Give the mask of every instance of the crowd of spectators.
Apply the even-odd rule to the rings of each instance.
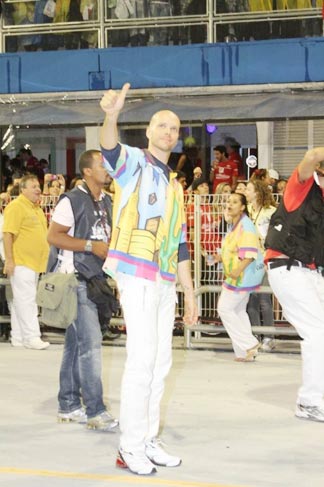
[[[89,21],[98,19],[98,8],[96,0],[39,0],[35,2],[12,2],[3,4],[4,25],[22,25],[45,24],[55,24],[65,22],[72,22]],[[30,34],[22,36],[13,37],[9,37],[6,50],[11,52],[19,50],[31,51],[44,50],[54,50],[62,48],[70,49],[87,48],[95,48],[98,44],[98,37],[96,32],[72,32],[63,34]]]
[[[226,206],[231,193],[236,192],[247,196],[251,218],[256,227],[261,246],[266,232],[266,225],[269,221],[271,214],[276,208],[278,200],[283,193],[287,181],[279,176],[278,172],[273,169],[256,169],[249,182],[238,176],[242,170],[237,167],[243,162],[239,152],[239,144],[231,138],[226,144],[215,146],[213,152],[214,157],[210,163],[210,170],[203,170],[199,147],[194,144],[189,144],[179,156],[171,163],[184,190],[187,216],[188,244],[193,265],[193,272],[197,270],[194,263],[198,254],[200,259],[200,285],[219,285],[223,278],[223,266],[219,259],[222,241],[229,229],[229,219],[226,213]],[[15,158],[3,157],[2,185],[4,189],[0,195],[2,208],[6,207],[10,201],[17,198],[20,192],[21,179],[27,175],[33,175],[39,181],[41,190],[39,197],[39,203],[49,224],[55,207],[61,194],[82,183],[82,176],[77,174],[71,181],[61,174],[51,174],[48,161],[36,158],[30,148],[22,148]],[[272,296],[263,294],[251,294],[248,309],[249,316],[253,324],[273,324],[273,311]],[[214,317],[217,313],[217,298],[209,296],[203,299],[202,314]],[[113,201],[114,193],[114,182],[108,175],[105,190]],[[195,255],[195,246],[199,235],[199,252]],[[199,213],[195,212],[196,200],[199,205]],[[268,344],[272,350],[274,341]],[[273,201],[273,195],[277,196],[277,201]],[[199,230],[197,235],[197,225]]]
[[[20,191],[19,186],[21,179],[25,176],[30,174],[35,176],[39,182],[41,189],[41,205],[45,208],[54,203],[59,195],[64,192],[66,185],[65,179],[62,175],[50,174],[49,169],[49,162],[42,158],[39,159],[34,156],[30,148],[21,148],[15,157],[11,159],[8,155],[3,155],[2,160],[2,192],[0,193],[1,205],[3,207],[7,205],[10,201],[18,196]]]
[[[47,229],[51,221],[54,210],[62,194],[83,183],[83,177],[77,173],[72,180],[63,174],[51,174],[48,161],[35,157],[30,149],[22,148],[12,160],[5,154],[2,159],[2,191],[0,195],[0,256],[1,272],[5,272],[10,279],[11,287],[6,286],[6,295],[2,286],[0,290],[0,304],[3,315],[11,313],[11,341],[14,346],[21,346],[22,342],[27,343],[31,348],[42,349],[47,347],[49,343],[40,341],[40,336],[35,299],[35,288],[39,272],[45,272],[43,253],[40,249],[40,242],[46,239]],[[30,248],[30,241],[35,254],[31,259],[24,259],[24,251],[19,251],[19,264],[14,267],[19,270],[10,276],[10,263],[5,264],[5,253],[3,249],[3,236],[13,236],[7,246],[11,253],[17,255],[17,242],[20,249]],[[104,190],[112,200],[114,190],[112,178],[107,174]],[[23,279],[19,277],[15,280],[21,269],[26,273],[27,285],[28,294],[25,289],[20,289]],[[24,336],[21,331],[27,328],[21,324],[26,316],[29,324],[29,336]],[[1,335],[8,337],[7,327],[1,326]],[[11,289],[15,289],[16,298],[12,299]],[[25,313],[20,311],[19,302],[24,306]],[[114,334],[107,332],[110,338]],[[4,224],[4,235],[2,230]],[[25,302],[28,297],[29,302]]]
[[[4,25],[60,24],[70,22],[98,21],[98,14],[99,8],[97,0],[39,0],[35,2],[25,2],[1,3],[3,12]],[[172,17],[176,15],[198,15],[206,13],[206,3],[194,0],[132,0],[107,0],[107,13],[108,19],[115,19],[121,21],[144,18]],[[182,30],[177,27],[168,28],[164,27],[152,29],[135,27],[128,29],[112,29],[109,33],[108,45],[119,46],[137,46],[187,43],[190,36],[191,42],[206,42],[206,30],[204,26],[191,26]],[[30,34],[16,37],[12,36],[8,37],[6,44],[6,51],[11,52],[23,50],[27,51],[94,48],[98,47],[98,33],[94,30],[78,32],[41,34]]]
[[[264,241],[267,231],[271,215],[277,208],[287,183],[286,179],[280,178],[279,172],[274,169],[255,168],[250,178],[246,180],[243,175],[244,171],[242,158],[239,151],[240,144],[230,137],[224,145],[218,145],[213,148],[213,157],[208,168],[203,171],[199,158],[187,167],[192,171],[190,175],[178,170],[178,180],[183,185],[186,201],[188,239],[191,258],[195,263],[194,268],[199,274],[199,281],[202,286],[209,285],[220,285],[223,279],[224,271],[220,257],[222,241],[227,234],[231,227],[231,219],[227,213],[227,206],[229,197],[233,192],[241,194],[247,198],[247,212],[256,230],[260,250],[264,253]],[[279,305],[270,294],[262,293],[250,293],[247,309],[248,315],[253,325],[263,325],[272,326],[279,315]],[[217,314],[217,299],[210,294],[203,297],[201,311],[204,319],[215,321]],[[264,335],[261,348],[265,351],[271,351],[275,345],[274,337]],[[274,302],[278,309],[274,317]],[[266,276],[262,285],[267,286]],[[195,147],[194,153],[199,153],[199,149]],[[192,182],[190,186],[186,185],[188,180]],[[179,167],[179,163],[174,164],[174,168]],[[181,155],[178,161],[184,159]]]
[[[174,45],[202,43],[207,42],[207,24],[189,23],[193,15],[196,19],[208,13],[207,2],[198,0],[104,0],[107,24],[116,21],[116,26],[110,24],[107,33],[107,47],[131,47],[153,45]],[[270,21],[268,17],[252,21],[245,16],[255,12],[261,13],[282,11],[291,12],[300,9],[313,9],[322,7],[321,2],[308,0],[303,2],[253,1],[224,0],[215,2],[214,14],[229,16],[228,22],[218,22],[216,17],[215,42],[227,42],[317,36],[322,36],[322,18],[279,18],[275,16]],[[42,24],[50,24],[60,27],[62,24],[72,22],[76,24],[92,21],[98,21],[101,7],[97,0],[42,0],[26,2],[5,2],[1,0],[0,5],[4,26],[36,26]],[[80,49],[97,48],[99,44],[98,31],[91,26],[87,31],[83,26],[82,30],[50,32],[27,32],[23,35],[8,35],[5,40],[5,52],[71,49]],[[188,24],[166,26],[162,23],[175,16],[187,16]],[[231,22],[230,16],[242,12],[242,22]],[[143,24],[119,27],[119,23],[132,22],[137,19]],[[161,19],[162,25],[150,25],[150,19]]]

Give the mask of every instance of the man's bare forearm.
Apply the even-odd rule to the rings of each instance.
[[[53,221],[52,221],[49,229],[47,239],[49,243],[57,248],[64,250],[67,250],[75,252],[85,252],[85,247],[87,239],[78,238],[68,235],[69,228],[60,225]],[[102,259],[106,258],[108,251],[108,243],[103,241],[91,241],[92,247],[92,253],[96,255]]]
[[[117,124],[118,120],[118,116],[112,116],[106,115],[105,120],[101,129],[100,134],[100,145],[105,149],[110,150],[114,149],[117,145],[118,141],[118,129]]]
[[[198,314],[196,301],[194,296],[194,292],[192,280],[189,260],[183,260],[178,265],[178,278],[184,292],[184,312],[183,319],[184,323],[188,326],[194,325],[198,319]]]
[[[184,293],[186,297],[190,297],[190,298],[194,296],[194,291],[192,279],[190,265],[190,260],[186,260],[181,262],[178,265],[178,279],[180,283]]]
[[[14,235],[8,232],[4,232],[3,234],[3,238],[5,257],[6,261],[12,261],[14,260],[13,255],[13,249]]]
[[[321,162],[324,162],[324,147],[317,147],[306,152],[303,159],[298,166],[298,172],[300,181],[305,181],[310,178],[315,170],[319,167]]]

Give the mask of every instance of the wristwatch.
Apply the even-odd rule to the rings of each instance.
[[[92,242],[91,240],[87,240],[84,248],[84,251],[87,252],[91,253],[92,251]]]

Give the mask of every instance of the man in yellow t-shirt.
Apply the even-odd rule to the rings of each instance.
[[[25,175],[20,182],[20,195],[7,206],[4,213],[3,237],[5,256],[5,272],[10,279],[13,295],[13,301],[11,309],[11,344],[16,347],[20,346],[40,350],[48,347],[50,343],[42,341],[38,319],[38,310],[36,302],[36,293],[39,273],[45,271],[48,257],[49,249],[47,241],[47,225],[46,218],[38,203],[41,193],[39,181],[34,175]]]

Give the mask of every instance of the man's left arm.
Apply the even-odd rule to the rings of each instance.
[[[312,176],[314,171],[319,168],[321,163],[323,163],[324,159],[324,147],[317,147],[307,151],[304,156],[303,160],[299,163],[298,168],[298,173],[300,182],[306,181]]]
[[[198,318],[198,314],[196,301],[194,293],[189,260],[184,260],[178,263],[178,279],[184,292],[184,315],[183,319],[185,324],[189,326],[193,325],[197,322]]]
[[[3,231],[3,239],[5,258],[5,265],[4,272],[9,276],[13,276],[15,267],[14,252],[13,248],[15,240],[19,234],[21,226],[23,219],[23,212],[17,210],[17,209],[11,202],[4,210],[4,219],[2,231]]]
[[[5,258],[5,262],[4,273],[8,275],[8,276],[12,276],[14,274],[15,264],[13,252],[13,242],[14,244],[15,235],[11,233],[7,232],[3,232],[3,239]]]

